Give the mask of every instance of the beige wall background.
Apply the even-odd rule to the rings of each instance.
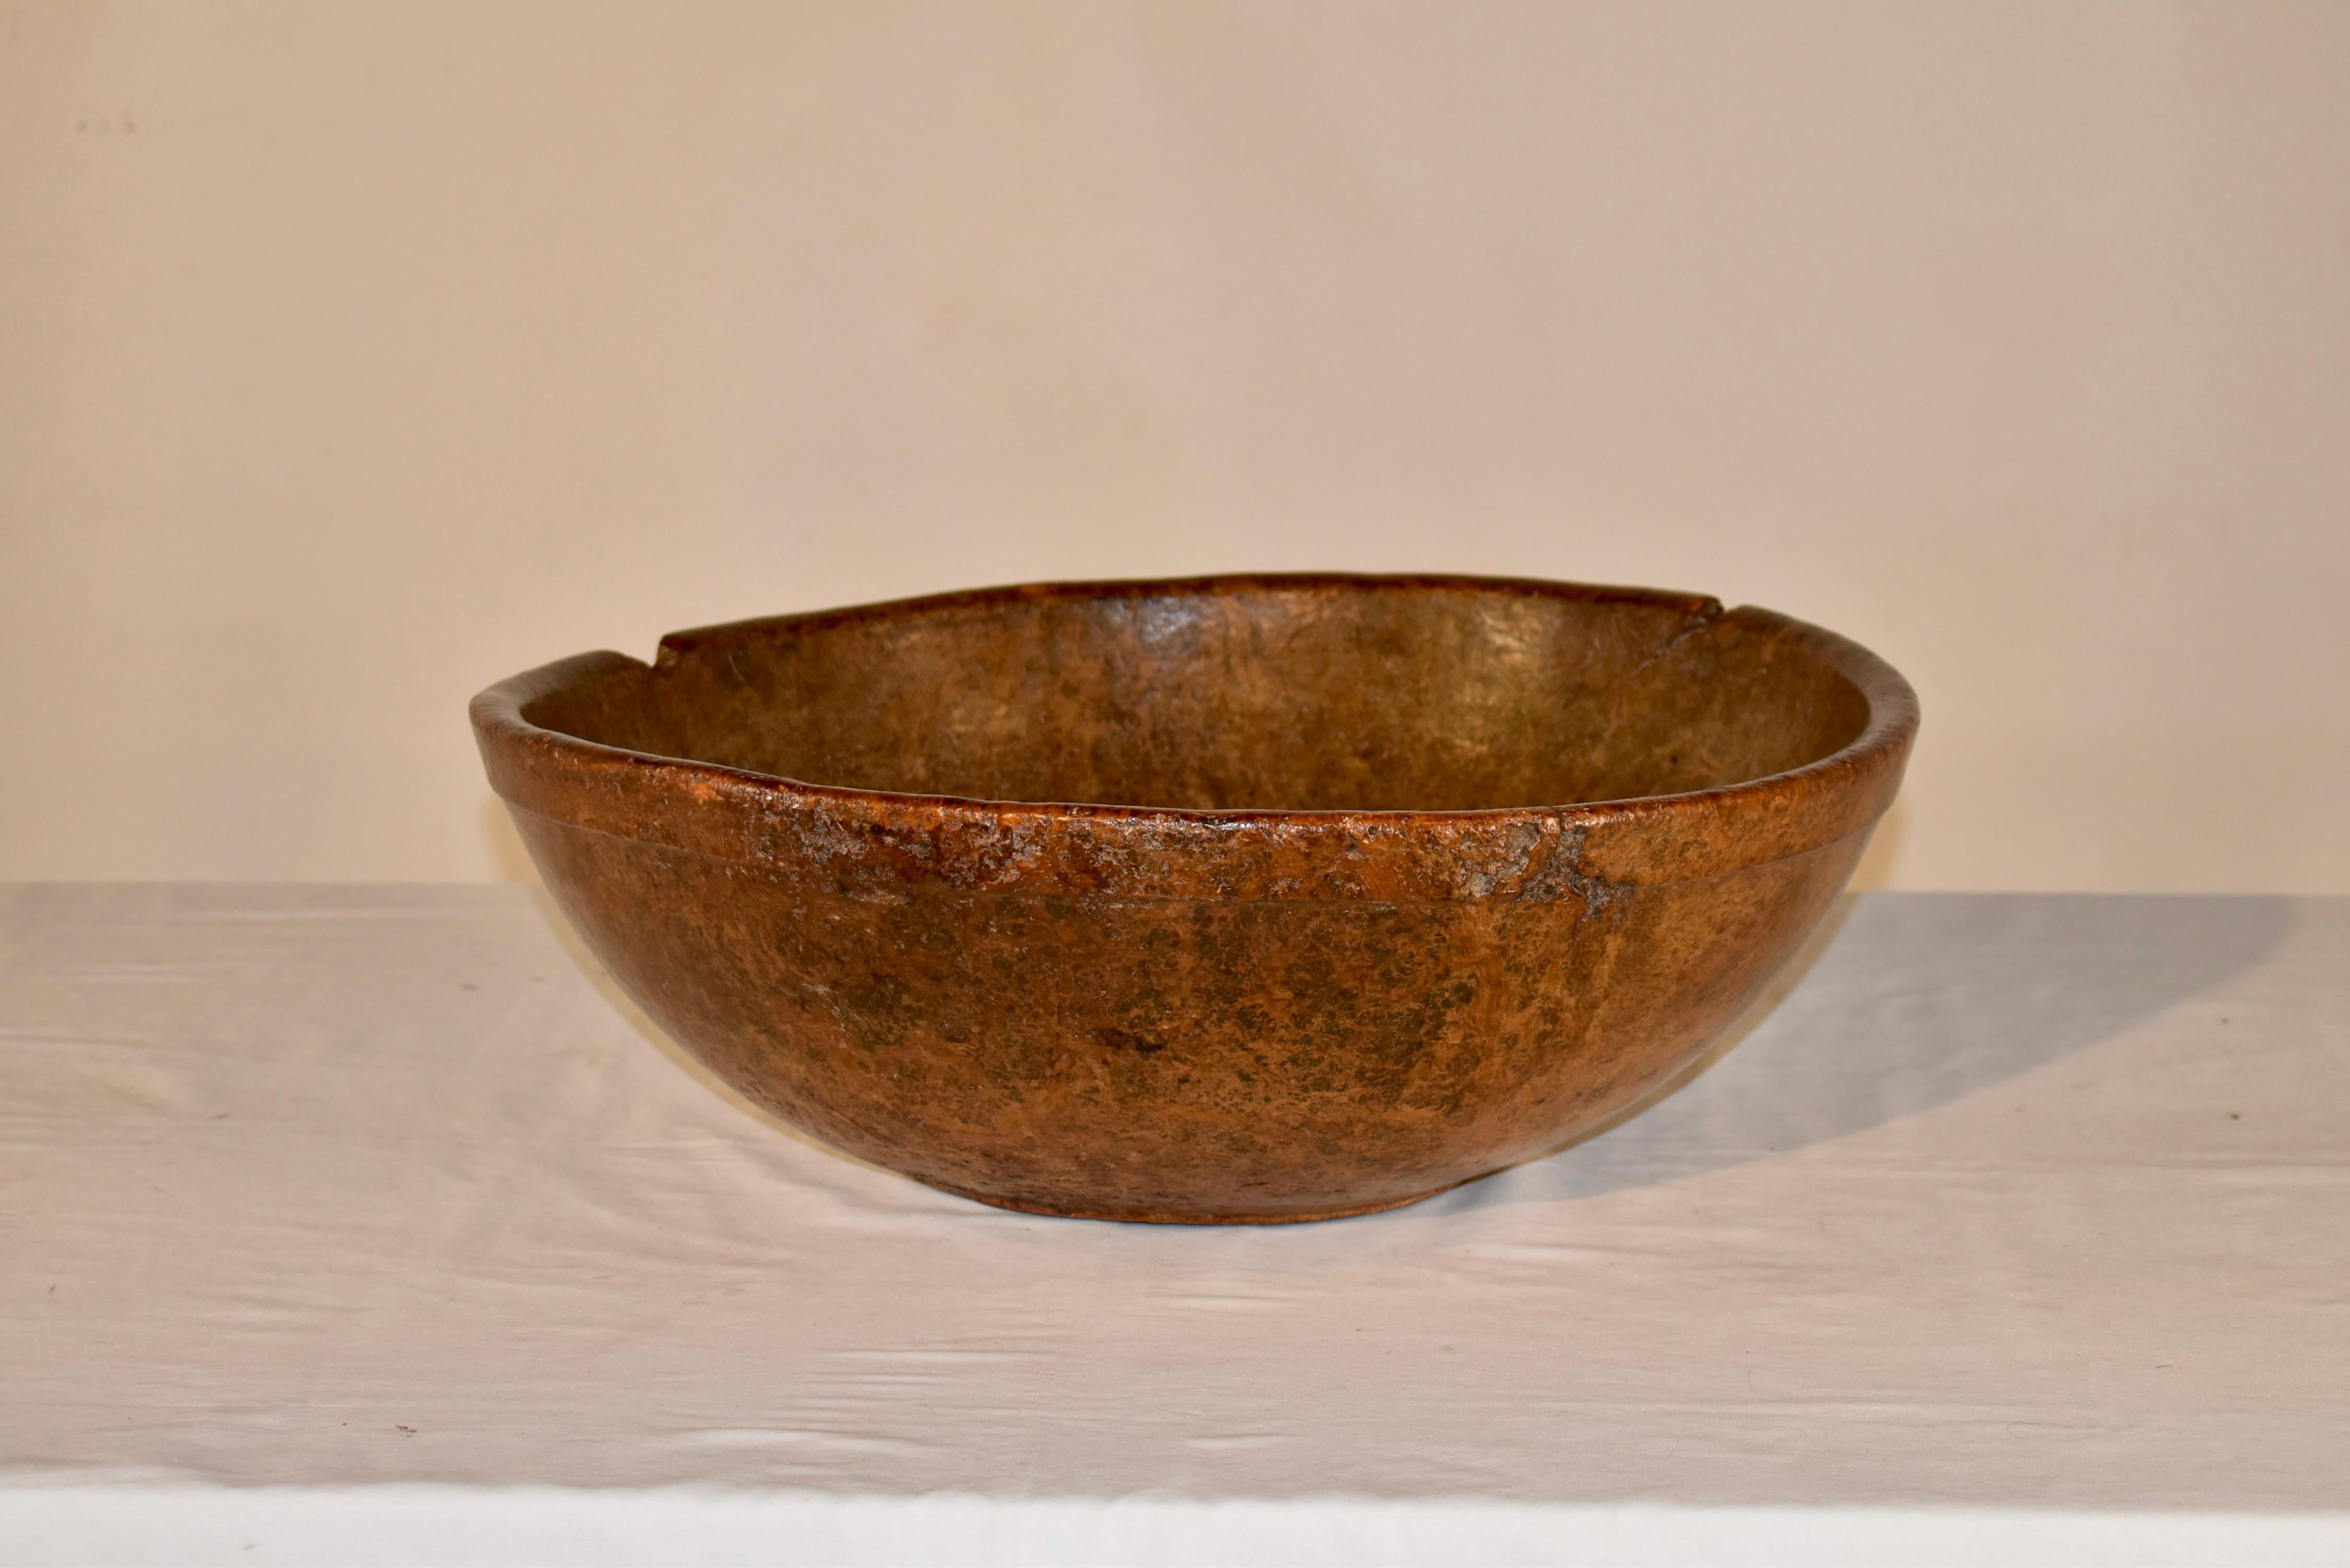
[[[1911,675],[1928,714],[1908,790],[1865,877],[1901,887],[2350,892],[2350,5],[2126,4],[588,4],[581,0],[0,5],[0,877],[483,878],[515,872],[462,720],[473,689],[550,657],[748,615],[1010,580],[1261,568],[1471,570],[1659,584],[1767,604],[1859,637]]]

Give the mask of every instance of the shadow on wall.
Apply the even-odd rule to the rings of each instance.
[[[478,814],[483,838],[500,881],[538,885],[541,879],[503,801],[494,794],[484,795]]]
[[[2100,1042],[2249,968],[2281,940],[2292,915],[2285,900],[2256,898],[1882,893],[1862,898],[1847,893],[1768,992],[1704,1056],[1659,1094],[1554,1156],[1470,1185],[1419,1207],[1440,1213],[1507,1203],[1575,1199],[1690,1177],[1866,1131],[1968,1096]]]
[[[1867,846],[1848,883],[1851,891],[1871,891],[1886,889],[1896,885],[1899,857],[1909,833],[1909,813],[1906,798],[1898,796],[1882,818],[1877,823]]]

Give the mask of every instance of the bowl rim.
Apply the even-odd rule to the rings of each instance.
[[[643,832],[647,793],[736,802],[762,817],[822,815],[888,836],[953,825],[995,834],[1042,825],[1210,845],[1255,834],[1320,840],[1335,833],[1375,847],[1401,836],[1479,837],[1529,824],[1561,839],[1572,836],[1577,862],[1588,840],[1638,829],[1647,840],[1700,816],[1742,818],[1778,829],[1777,854],[1742,854],[1720,843],[1680,845],[1681,853],[1643,854],[1651,880],[1678,880],[1806,852],[1869,830],[1896,791],[1920,718],[1911,685],[1880,656],[1843,636],[1753,605],[1727,609],[1712,596],[1627,587],[1482,575],[1281,572],[1154,578],[1054,581],[954,591],[713,624],[665,634],[651,663],[607,649],[556,660],[495,682],[473,698],[468,712],[494,787],[511,807],[622,837],[649,839],[732,859],[772,858],[774,836]],[[1860,731],[1836,751],[1790,769],[1694,791],[1569,803],[1447,809],[1219,808],[1003,799],[827,784],[715,763],[611,745],[534,723],[524,711],[535,701],[588,678],[623,669],[656,671],[712,640],[959,610],[1051,601],[1215,596],[1295,590],[1349,592],[1474,592],[1586,602],[1638,604],[1680,612],[1688,622],[1650,657],[1720,622],[1784,639],[1852,682],[1869,709]]]

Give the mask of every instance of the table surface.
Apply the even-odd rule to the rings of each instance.
[[[33,886],[0,893],[0,1556],[18,1561],[612,1560],[664,1554],[711,1561],[1862,1561],[1907,1541],[1908,1560],[2194,1561],[2223,1545],[2293,1562],[2350,1559],[2350,899],[1870,895],[1851,898],[1710,1064],[1640,1116],[1560,1154],[1401,1211],[1298,1228],[1156,1228],[1019,1216],[954,1199],[822,1149],[718,1087],[618,997],[534,892],[513,887]]]

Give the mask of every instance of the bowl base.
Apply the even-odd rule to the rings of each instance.
[[[999,1209],[1050,1217],[1167,1225],[1271,1225],[1305,1223],[1361,1216],[1413,1205],[1449,1190],[1460,1183],[1450,1183],[1418,1193],[1364,1204],[1322,1210],[1281,1213],[1211,1214],[1062,1206],[983,1193],[929,1181],[937,1189]]]

